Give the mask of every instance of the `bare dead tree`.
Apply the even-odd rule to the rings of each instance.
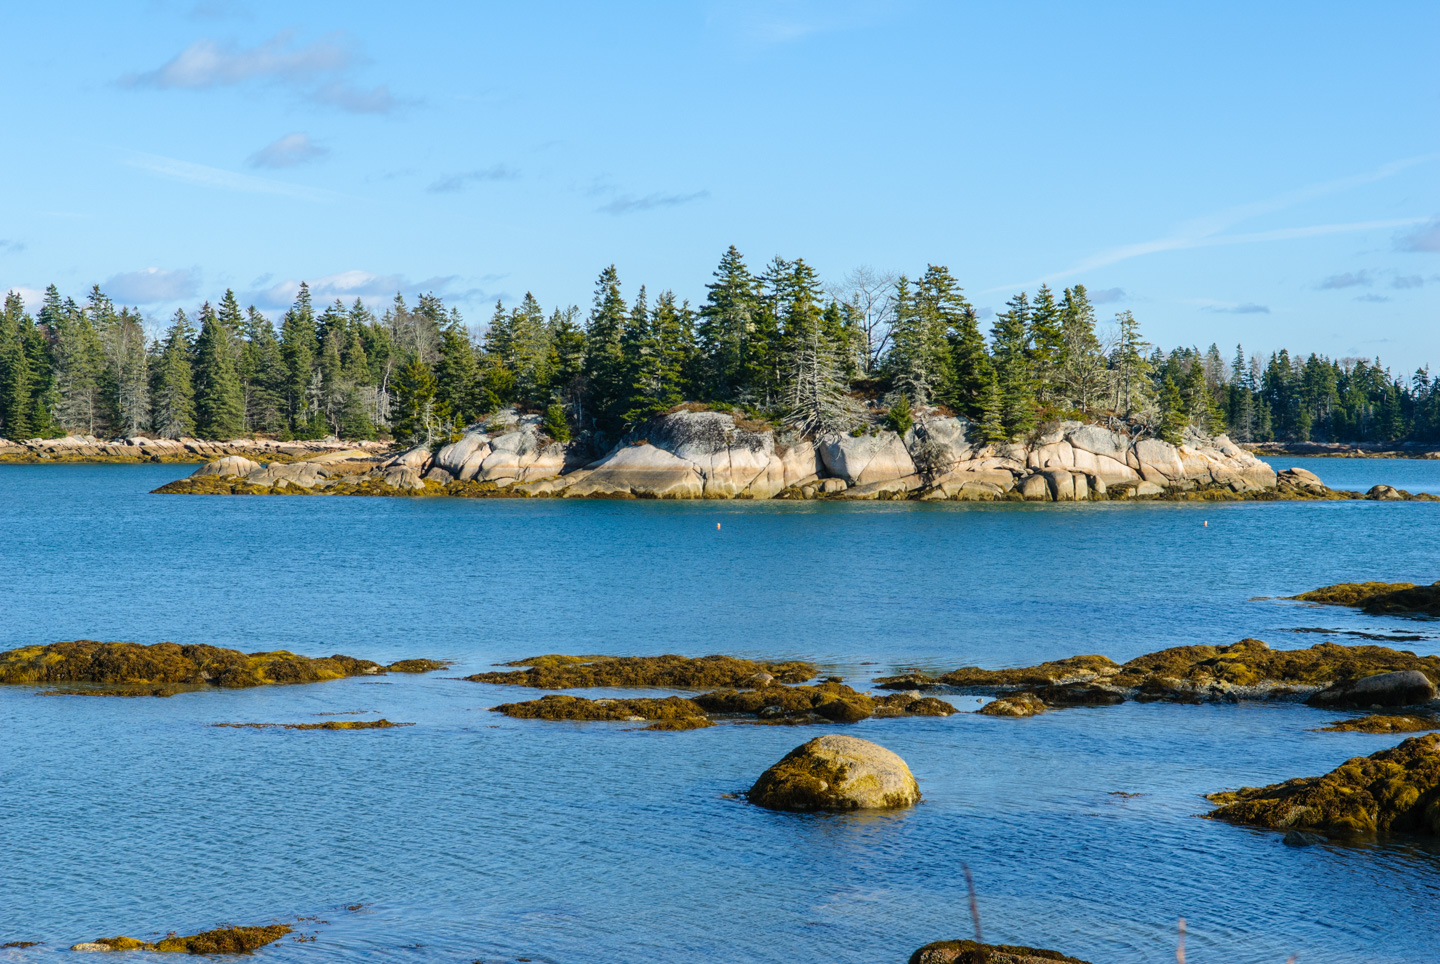
[[[828,293],[836,300],[849,306],[860,328],[863,372],[869,376],[877,369],[879,362],[889,347],[896,306],[895,287],[898,276],[892,272],[876,270],[868,266],[860,266],[847,273],[842,282],[828,286]]]

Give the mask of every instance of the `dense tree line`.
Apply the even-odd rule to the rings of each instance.
[[[562,440],[579,431],[609,441],[646,418],[691,400],[734,409],[808,433],[862,430],[867,405],[903,431],[919,407],[937,407],[971,419],[986,441],[1019,440],[1054,418],[1107,420],[1176,441],[1188,425],[1241,440],[1440,441],[1440,382],[1423,369],[1405,381],[1377,362],[1275,353],[1266,362],[1239,349],[1227,363],[1216,346],[1162,351],[1145,341],[1131,312],[1122,312],[1102,331],[1084,286],[1016,294],[986,327],[947,267],[931,265],[916,278],[858,270],[828,289],[806,261],[775,258],[756,273],[733,246],[724,254],[698,309],[666,289],[652,298],[643,286],[627,302],[614,266],[601,272],[588,315],[573,306],[546,312],[530,293],[510,308],[498,302],[481,338],[474,338],[458,312],[430,294],[411,306],[399,295],[379,316],[359,300],[316,309],[305,284],[277,325],[253,306],[242,310],[232,291],[190,315],[178,310],[161,337],[148,340],[139,311],[117,307],[95,286],[82,306],[51,287],[33,318],[12,292],[0,320],[0,434],[11,439],[63,434],[194,436],[219,440],[254,433],[283,438],[443,438],[505,405],[543,414],[546,431]]]

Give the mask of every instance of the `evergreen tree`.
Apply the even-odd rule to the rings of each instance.
[[[449,427],[449,413],[444,403],[437,398],[438,386],[430,366],[415,357],[399,370],[395,382],[395,402],[392,418],[392,431],[397,440],[432,443],[446,433]]]
[[[207,302],[201,309],[201,329],[195,345],[195,358],[193,377],[197,435],[202,438],[228,440],[244,433],[244,406],[242,389],[235,365],[231,333]]]
[[[891,352],[892,378],[896,391],[908,397],[914,405],[926,405],[938,399],[954,397],[955,380],[949,335],[954,332],[962,334],[966,305],[959,287],[946,267],[930,265],[911,295],[905,278],[897,284],[895,321],[891,333],[893,345]]]
[[[441,332],[440,358],[435,367],[434,374],[437,387],[436,398],[454,417],[462,425],[485,414],[480,409],[491,410],[477,399],[477,384],[480,378],[480,371],[469,335],[459,324],[448,324]]]
[[[1160,411],[1159,438],[1177,447],[1183,442],[1183,431],[1188,423],[1184,400],[1178,387],[1171,377],[1165,376],[1160,393]]]
[[[786,341],[785,372],[783,387],[784,423],[806,436],[818,436],[847,430],[855,418],[855,407],[847,395],[834,348],[817,325],[806,332],[800,332]]]
[[[0,316],[0,435],[18,442],[32,437],[33,401],[31,395],[32,376],[29,359],[25,351],[25,336],[34,324],[25,312],[21,298],[15,291],[9,291],[5,298],[3,316]]]
[[[152,381],[150,393],[152,406],[151,423],[153,430],[162,437],[176,438],[193,436],[195,429],[195,412],[191,365],[193,330],[183,310],[177,310],[158,358],[151,367]]]
[[[589,386],[591,423],[603,433],[615,433],[621,427],[629,391],[628,365],[622,348],[627,321],[627,310],[620,291],[620,284],[616,268],[612,265],[603,270],[597,282],[593,308],[587,324],[584,375]]]
[[[238,368],[246,427],[250,432],[281,433],[287,429],[284,412],[288,376],[282,352],[271,322],[252,305],[246,312],[244,324],[244,340]]]
[[[746,381],[749,347],[754,335],[754,324],[758,307],[757,282],[746,266],[740,252],[732,244],[723,256],[714,274],[715,281],[707,285],[708,292],[705,304],[701,307],[697,332],[700,351],[705,360],[706,382],[700,388],[706,398],[719,401],[735,400],[743,390]]]
[[[67,432],[91,435],[105,430],[102,379],[104,367],[104,351],[89,314],[80,310],[73,300],[61,298],[53,284],[47,290],[40,314],[40,322],[51,345],[53,373],[53,411],[56,419]],[[101,295],[101,303],[92,307],[94,312],[113,312],[113,306]],[[98,287],[92,291],[99,296]]]
[[[1038,416],[1034,380],[1028,348],[1030,308],[1027,296],[1022,292],[1007,302],[1008,310],[999,314],[992,329],[993,349],[993,363],[997,375],[1001,400],[1001,420],[1010,439],[1027,435],[1035,426]]]
[[[1115,397],[1113,410],[1128,418],[1146,405],[1150,392],[1148,375],[1152,367],[1145,355],[1145,349],[1151,346],[1141,338],[1138,323],[1129,310],[1117,314],[1118,339],[1111,360]]]
[[[980,329],[978,314],[972,306],[966,304],[956,325],[949,335],[953,384],[951,403],[960,414],[971,420],[981,420],[994,370],[987,353],[984,337]]]
[[[1008,434],[1002,419],[1003,403],[998,376],[994,368],[990,367],[987,373],[987,381],[978,418],[980,439],[987,443],[999,443],[1008,440]]]
[[[281,353],[285,367],[284,396],[284,414],[292,431],[298,434],[310,432],[312,422],[317,414],[312,387],[315,381],[315,358],[318,349],[315,320],[308,284],[302,282],[295,302],[284,316],[280,331]]]
[[[586,388],[584,369],[586,339],[585,334],[574,321],[579,313],[578,307],[572,306],[563,311],[557,309],[548,320],[550,352],[549,368],[550,374],[550,392],[569,412],[579,419],[580,403]]]
[[[1028,348],[1037,397],[1042,402],[1052,404],[1063,399],[1061,366],[1065,353],[1064,322],[1065,312],[1047,285],[1041,284],[1031,305],[1028,321]]]
[[[1095,407],[1102,405],[1108,364],[1095,331],[1095,314],[1084,285],[1064,289],[1061,305],[1061,349],[1058,364],[1058,394],[1065,404],[1087,414]]]

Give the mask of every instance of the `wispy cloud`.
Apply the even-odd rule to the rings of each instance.
[[[1417,288],[1424,286],[1424,278],[1419,275],[1409,275],[1407,276],[1396,276],[1391,283],[1392,288],[1401,290]]]
[[[1369,293],[1356,297],[1355,300],[1360,302],[1377,303],[1387,302],[1391,300],[1388,296],[1381,295],[1373,293]]]
[[[1270,307],[1254,303],[1227,303],[1211,302],[1201,306],[1202,310],[1211,313],[1221,313],[1242,315],[1247,314],[1270,314]]]
[[[251,167],[260,168],[286,168],[314,160],[329,153],[328,149],[313,142],[307,133],[295,132],[283,136],[250,156],[246,163]]]
[[[329,202],[339,199],[359,200],[336,192],[226,170],[161,156],[129,151],[123,156],[124,164],[173,180],[224,190],[289,197],[314,202]]]
[[[1091,302],[1097,304],[1105,304],[1125,301],[1127,298],[1127,294],[1124,289],[1118,287],[1089,291],[1089,297]]]
[[[1425,219],[1423,224],[1410,231],[1398,235],[1396,239],[1396,246],[1399,251],[1429,253],[1440,252],[1440,216],[1429,219]]]
[[[339,300],[348,303],[357,298],[371,304],[387,302],[399,292],[408,295],[431,292],[453,300],[468,301],[489,299],[495,295],[477,288],[464,288],[457,284],[459,276],[437,276],[414,281],[400,274],[382,274],[356,269],[308,279],[288,279],[272,284],[270,275],[263,276],[254,282],[256,289],[248,294],[249,300],[259,307],[270,309],[287,309],[295,300],[302,280],[307,280],[313,301],[318,304]],[[486,276],[482,281],[494,280],[496,276]]]
[[[1033,280],[994,287],[979,293],[1017,290],[1055,281],[1149,254],[1199,248],[1293,240],[1337,234],[1410,227],[1430,220],[1417,217],[1307,226],[1237,234],[1222,233],[1237,225],[1259,216],[1274,213],[1299,204],[1394,176],[1412,167],[1440,159],[1440,155],[1426,155],[1388,163],[1372,171],[1304,187],[1266,199],[1232,207],[1182,223],[1171,233],[1163,237],[1109,249],[1083,259],[1063,270]],[[1440,250],[1440,226],[1435,236],[1436,250]]]
[[[445,175],[430,184],[426,189],[430,193],[454,193],[462,191],[468,184],[478,182],[490,182],[516,179],[519,175],[518,171],[503,164],[497,164],[490,167]]]
[[[362,59],[346,34],[334,33],[304,45],[296,43],[295,32],[286,30],[255,46],[247,48],[206,38],[196,40],[169,61],[153,70],[126,74],[117,81],[122,87],[196,91],[255,82],[288,88],[307,100],[355,113],[386,114],[409,102],[393,95],[384,84],[364,90],[345,79]]]
[[[101,285],[102,290],[119,302],[144,306],[167,303],[194,297],[199,287],[200,274],[198,269],[181,269],[167,270],[156,267],[150,267],[142,270],[114,275]]]
[[[1339,273],[1328,276],[1315,286],[1321,290],[1332,290],[1371,285],[1373,280],[1365,269],[1360,271]]]
[[[703,190],[690,193],[678,194],[653,193],[640,197],[629,195],[621,195],[595,209],[599,212],[617,216],[679,206],[709,197],[709,190]]]
[[[18,241],[0,239],[0,253],[19,253],[24,251],[26,247],[25,243]]]

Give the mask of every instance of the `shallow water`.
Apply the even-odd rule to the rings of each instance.
[[[80,940],[307,914],[315,943],[282,942],[260,953],[271,961],[902,961],[921,943],[971,933],[961,863],[974,869],[987,939],[1057,948],[1098,963],[1173,960],[1175,918],[1188,918],[1190,962],[1432,962],[1440,929],[1440,847],[1411,839],[1289,849],[1273,834],[1199,820],[1205,791],[1313,774],[1400,741],[1394,736],[1311,732],[1334,714],[1291,705],[1208,707],[1128,704],[1015,721],[976,716],[869,721],[845,730],[900,752],[920,779],[926,801],[907,813],[869,818],[777,815],[729,798],[797,743],[834,728],[727,726],[686,733],[632,733],[622,725],[513,721],[485,709],[534,693],[447,679],[537,652],[714,653],[811,658],[859,682],[900,667],[1005,666],[1093,651],[1124,659],[1165,646],[1256,637],[1289,648],[1359,632],[1419,636],[1395,646],[1440,653],[1440,625],[1252,597],[1287,595],[1343,579],[1436,580],[1440,505],[1379,503],[1025,505],[656,503],[148,496],[189,466],[0,466],[0,648],[71,638],[191,641],[380,659],[426,656],[458,660],[451,672],[147,699],[40,697],[27,688],[0,688],[0,940],[47,940],[47,947],[0,953],[29,961]],[[1399,463],[1416,476],[1402,481],[1377,460],[1278,460],[1311,468],[1333,486],[1440,488],[1440,463]],[[307,732],[207,728],[219,721],[302,722],[356,710],[418,725],[389,731]]]

